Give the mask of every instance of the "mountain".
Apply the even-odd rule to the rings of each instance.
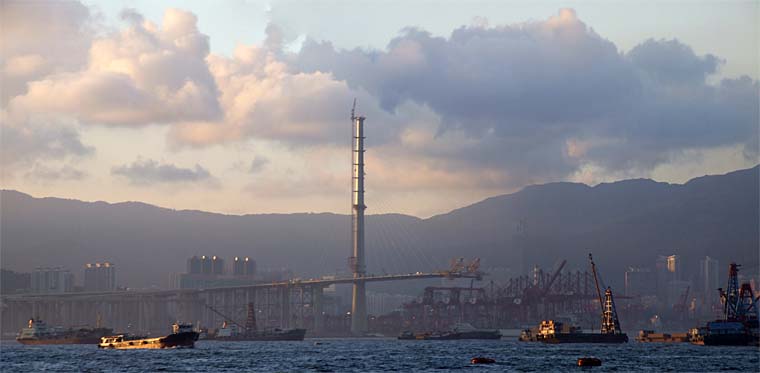
[[[684,184],[671,184],[642,179],[628,180],[594,186],[565,182],[530,186],[516,193],[489,198],[478,203],[426,219],[397,214],[371,215],[367,218],[367,260],[369,273],[402,273],[445,268],[452,257],[481,257],[484,268],[510,268],[513,273],[523,273],[536,264],[548,269],[560,259],[568,259],[568,268],[586,268],[587,252],[592,251],[607,280],[614,285],[621,285],[623,271],[628,266],[651,266],[658,255],[680,254],[686,267],[695,268],[699,258],[708,255],[717,258],[722,266],[730,261],[757,265],[759,245],[759,168],[755,167],[723,175],[699,177]],[[335,214],[269,214],[237,216],[186,210],[178,211],[135,202],[109,203],[33,197],[17,191],[3,190],[0,194],[0,260],[4,268],[28,272],[39,266],[65,266],[80,276],[83,263],[107,260],[116,263],[120,284],[134,287],[167,286],[171,273],[184,271],[187,258],[193,255],[216,255],[230,260],[235,256],[251,256],[261,268],[289,268],[299,276],[312,276],[345,271],[350,249],[350,216]]]

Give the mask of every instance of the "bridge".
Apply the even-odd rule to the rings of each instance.
[[[120,330],[135,330],[142,333],[163,331],[175,320],[193,321],[208,327],[215,327],[221,323],[216,313],[210,311],[207,306],[222,310],[241,321],[249,303],[255,304],[262,327],[301,327],[320,333],[324,330],[323,289],[334,284],[352,284],[352,310],[350,314],[350,331],[357,336],[367,332],[368,321],[365,283],[372,282],[427,279],[434,278],[466,278],[481,279],[478,259],[465,267],[462,259],[453,262],[449,271],[375,276],[366,274],[365,252],[364,201],[364,117],[354,114],[355,102],[351,111],[352,133],[352,255],[349,259],[352,277],[335,279],[296,279],[278,282],[218,288],[147,291],[87,292],[60,294],[31,294],[2,296],[0,307],[1,333],[13,333],[31,317],[40,318],[53,325],[73,326],[98,324]]]
[[[223,321],[220,316],[209,310],[208,306],[221,310],[237,320],[244,320],[248,302],[254,304],[262,327],[305,328],[318,335],[324,332],[326,313],[323,309],[323,290],[331,285],[442,278],[454,279],[459,278],[481,279],[484,273],[470,269],[390,275],[371,275],[359,278],[352,277],[328,279],[296,279],[268,283],[201,289],[145,290],[135,290],[100,292],[77,292],[53,294],[32,294],[4,295],[0,297],[1,329],[5,337],[16,332],[31,317],[41,318],[52,325],[61,325],[67,327],[99,324],[120,331],[130,331],[142,333],[162,333],[173,321],[180,320],[196,322],[208,327],[218,327]]]

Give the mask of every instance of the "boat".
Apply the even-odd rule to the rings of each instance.
[[[193,330],[192,324],[176,323],[172,327],[172,334],[160,337],[150,337],[122,334],[102,337],[98,347],[104,349],[156,349],[179,348],[193,348],[195,343],[198,339],[199,333]]]
[[[567,343],[623,343],[628,342],[628,338],[626,334],[617,332],[618,333],[601,332],[603,333],[584,333],[579,327],[566,325],[561,322],[556,322],[553,320],[546,320],[541,322],[538,333],[536,336],[536,341],[550,344]]]
[[[404,340],[452,340],[475,339],[500,339],[502,335],[498,329],[478,329],[467,323],[457,323],[450,330],[433,332],[415,333],[408,331],[402,332],[397,339]]]
[[[698,345],[717,346],[760,346],[760,323],[758,319],[757,303],[759,298],[755,297],[750,283],[743,283],[739,286],[738,277],[739,265],[735,263],[730,263],[728,274],[728,287],[726,291],[718,289],[723,307],[723,315],[722,319],[712,321],[701,327],[690,330],[691,342]]]
[[[18,334],[16,340],[20,343],[26,345],[74,344],[99,344],[101,337],[112,334],[112,329],[106,328],[71,328],[65,329],[61,327],[49,327],[43,320],[30,318],[27,327],[23,328]]]
[[[635,340],[639,342],[654,343],[660,342],[665,343],[675,343],[690,342],[690,333],[657,333],[652,330],[640,330]]]
[[[208,340],[231,341],[303,341],[307,330],[302,328],[282,328],[258,329],[255,316],[255,309],[253,303],[248,304],[246,325],[240,325],[207,304],[208,308],[225,318],[222,327],[218,329],[214,335],[209,335]],[[230,320],[229,324],[226,320]]]
[[[691,330],[691,343],[698,345],[717,346],[740,346],[757,345],[758,338],[751,331],[743,322],[722,320],[715,320],[717,321],[708,322],[705,327],[695,328]]]
[[[593,273],[599,302],[602,308],[602,324],[599,333],[586,333],[582,331],[580,327],[574,326],[553,320],[543,320],[537,329],[524,329],[521,333],[519,340],[525,342],[539,342],[552,344],[563,343],[624,343],[628,342],[628,335],[622,332],[617,314],[612,291],[610,287],[606,288],[603,300],[602,297],[596,267],[591,254],[589,254],[589,258]]]

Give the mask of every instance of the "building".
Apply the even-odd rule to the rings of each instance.
[[[671,255],[667,257],[667,269],[671,276],[670,281],[679,281],[683,279],[682,261],[679,255]]]
[[[657,279],[653,272],[650,268],[630,267],[625,271],[625,296],[640,296],[657,295]]]
[[[57,293],[72,292],[74,287],[74,276],[70,271],[62,267],[37,267],[32,275],[32,292],[37,293]]]
[[[703,294],[703,303],[708,304],[716,303],[719,298],[716,290],[720,287],[719,268],[719,262],[715,259],[707,256],[699,261],[699,283],[698,290]]]
[[[201,274],[205,274],[208,275],[212,274],[212,260],[211,258],[204,255],[200,258],[201,268]]]
[[[95,263],[86,263],[84,271],[84,291],[111,291],[116,290],[116,266],[109,262],[101,263],[97,262]]]
[[[173,273],[171,278],[172,286],[177,289],[191,289],[225,287],[255,284],[258,279],[256,276],[256,262],[248,257],[235,257],[231,263],[230,268],[226,268],[224,259],[218,256],[193,256],[187,260],[187,273]]]
[[[221,257],[213,256],[211,260],[211,264],[212,274],[215,275],[222,275],[225,273],[224,268],[224,261]]]
[[[201,260],[198,256],[194,256],[190,258],[189,258],[187,262],[187,272],[185,273],[192,274],[200,274],[201,272]]]
[[[252,277],[256,275],[256,262],[248,257],[243,258],[239,257],[235,257],[233,261],[232,270],[233,276],[247,276]]]

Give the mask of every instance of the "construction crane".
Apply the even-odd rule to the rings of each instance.
[[[612,291],[610,287],[606,287],[604,301],[603,303],[599,284],[599,280],[595,264],[591,253],[589,253],[589,258],[593,273],[598,297],[602,311],[602,323],[600,331],[603,334],[622,334],[622,332],[617,314]]]
[[[225,319],[225,321],[228,321],[236,325],[244,330],[246,329],[246,327],[235,321],[235,320],[228,316],[222,313],[211,306],[207,304],[204,304],[207,308]]]
[[[540,296],[543,297],[547,296],[550,291],[551,287],[556,280],[567,261],[568,260],[563,260],[558,268],[554,273],[550,280],[544,288]]]

